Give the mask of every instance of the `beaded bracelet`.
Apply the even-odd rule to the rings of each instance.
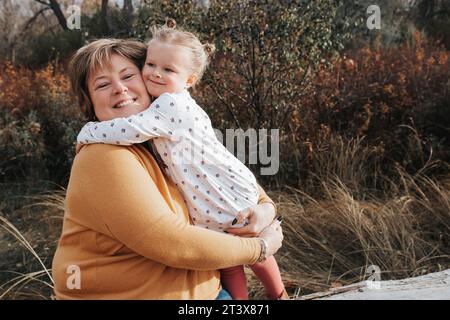
[[[266,260],[267,256],[268,245],[265,239],[260,238],[260,240],[261,250],[260,255],[257,261],[258,262],[264,262]]]

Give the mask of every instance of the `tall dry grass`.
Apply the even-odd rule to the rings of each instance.
[[[421,171],[414,175],[410,175],[398,166],[396,174],[389,177],[383,175],[378,164],[371,159],[370,154],[372,150],[361,139],[345,142],[340,138],[336,138],[329,151],[316,155],[314,160],[319,168],[315,184],[311,180],[310,192],[293,188],[285,188],[270,194],[277,203],[279,212],[284,215],[283,229],[285,236],[284,244],[277,257],[286,284],[291,294],[298,296],[356,282],[367,280],[369,266],[379,266],[382,279],[398,279],[443,270],[450,267],[450,166],[445,163],[428,163]],[[264,298],[264,290],[249,272],[253,298]],[[427,176],[427,171],[432,170],[436,165],[448,173],[442,177],[432,178]],[[373,189],[374,181],[385,187],[382,191]]]
[[[52,298],[53,280],[50,267],[61,229],[64,206],[65,190],[58,190],[33,196],[17,196],[12,202],[20,201],[26,204],[7,214],[0,209],[0,299],[48,299]]]

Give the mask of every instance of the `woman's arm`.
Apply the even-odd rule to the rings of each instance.
[[[260,196],[258,202],[259,205],[268,204],[273,208],[269,209],[268,207],[267,215],[270,217],[272,217],[272,220],[275,219],[275,218],[277,214],[276,206],[274,202],[267,194],[263,188],[258,184],[258,187]]]
[[[219,269],[236,265],[255,263],[260,253],[260,243],[258,239],[236,237],[193,226],[171,210],[163,195],[167,194],[164,177],[159,171],[147,170],[135,154],[129,148],[97,144],[84,147],[74,160],[67,199],[67,205],[70,212],[83,215],[83,219],[90,221],[89,226],[99,232],[103,232],[116,239],[137,253],[150,259],[172,267],[201,270]],[[154,177],[149,176],[151,171]]]

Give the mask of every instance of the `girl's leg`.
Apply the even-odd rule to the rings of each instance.
[[[249,266],[260,281],[261,281],[265,288],[267,297],[270,299],[276,299],[280,298],[283,294],[285,289],[283,284],[278,266],[276,261],[274,257],[270,256],[266,261],[254,264]]]
[[[232,267],[220,270],[221,274],[221,282],[225,289],[230,293],[234,300],[248,300],[247,282],[244,271],[244,267],[242,265],[240,266]]]

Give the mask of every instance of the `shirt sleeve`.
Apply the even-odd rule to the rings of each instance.
[[[68,210],[86,215],[85,219],[91,219],[89,225],[93,228],[104,228],[110,236],[144,257],[172,267],[196,270],[213,270],[238,265],[255,263],[260,253],[260,245],[258,239],[237,237],[193,226],[185,219],[172,211],[158,188],[163,188],[160,175],[154,180],[135,154],[125,147],[102,145],[91,145],[84,147],[75,160],[71,175],[71,183],[67,201]]]
[[[176,125],[174,118],[177,109],[176,100],[169,94],[162,94],[159,98],[154,101],[148,108],[140,113],[124,118],[116,118],[111,120],[98,122],[89,122],[82,128],[77,138],[78,143],[83,144],[99,143],[129,145],[146,141],[153,138],[162,137],[171,139]]]

